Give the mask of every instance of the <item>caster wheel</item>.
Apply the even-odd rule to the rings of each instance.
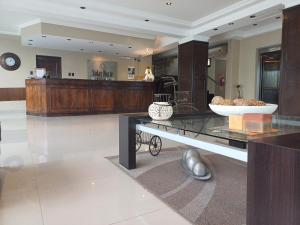
[[[158,136],[154,136],[150,139],[149,146],[149,150],[151,155],[154,156],[158,156],[161,150],[162,146],[162,142],[160,137]]]
[[[140,150],[139,149],[141,148],[142,139],[140,133],[136,133],[136,152]]]

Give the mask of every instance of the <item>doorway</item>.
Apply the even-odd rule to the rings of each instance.
[[[276,47],[278,48],[272,48],[261,50],[259,52],[259,99],[265,102],[274,104],[278,104],[279,90],[280,78],[281,52],[280,47]]]
[[[61,79],[62,77],[61,61],[61,57],[47,56],[40,55],[36,55],[36,67],[39,68],[45,68],[46,70],[47,77],[53,79]]]

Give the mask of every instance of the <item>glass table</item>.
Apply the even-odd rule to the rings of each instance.
[[[293,133],[300,133],[300,118],[296,117],[290,117],[275,115],[273,117],[273,131],[268,133],[260,134],[250,134],[234,131],[228,129],[228,117],[223,117],[209,113],[200,114],[187,116],[178,116],[166,121],[155,121],[148,117],[140,118],[137,119],[136,130],[154,135],[174,141],[202,149],[229,157],[246,162],[247,162],[247,152],[246,150],[248,141],[261,138],[281,135]],[[213,137],[219,139],[228,140],[228,144],[223,144],[211,142],[206,137]]]
[[[211,113],[202,113],[204,114],[180,116],[176,115],[168,121],[154,121],[147,117],[147,114],[122,114],[119,118],[119,163],[125,168],[129,170],[136,168],[136,132],[143,132],[154,135],[201,149],[217,154],[242,161],[247,162],[247,215],[253,217],[257,214],[266,222],[270,215],[260,212],[271,205],[276,209],[274,212],[284,212],[278,216],[284,219],[283,215],[287,215],[287,219],[290,214],[285,212],[287,207],[293,207],[298,194],[299,180],[300,175],[299,171],[300,151],[300,118],[273,115],[273,124],[274,132],[262,134],[248,134],[230,131],[228,128],[228,118],[224,117],[220,117]]]

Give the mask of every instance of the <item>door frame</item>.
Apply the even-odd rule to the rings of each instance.
[[[36,57],[36,68],[38,64],[38,58],[41,57],[50,59],[54,59],[59,61],[59,64],[58,65],[60,69],[59,68],[60,73],[59,75],[59,79],[62,79],[62,57],[56,56],[40,55],[37,54]]]
[[[281,51],[281,45],[279,44],[275,45],[274,45],[267,47],[265,47],[257,49],[256,58],[256,80],[255,95],[256,99],[258,99],[260,98],[260,94],[261,76],[261,62],[260,55],[266,53],[270,52]]]

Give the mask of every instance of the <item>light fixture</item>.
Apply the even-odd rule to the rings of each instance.
[[[167,7],[168,6],[171,6],[172,4],[172,2],[166,2]]]
[[[81,7],[79,8],[83,10],[87,8],[85,6],[81,6]]]
[[[251,15],[250,18],[252,19],[256,18],[256,15]]]
[[[146,22],[147,22],[151,21],[148,19],[143,20]]]
[[[131,49],[132,47],[131,46],[127,47]]]
[[[31,39],[27,41],[32,42],[34,41]]]
[[[232,26],[233,25],[235,24],[232,22],[231,21],[228,25]]]

